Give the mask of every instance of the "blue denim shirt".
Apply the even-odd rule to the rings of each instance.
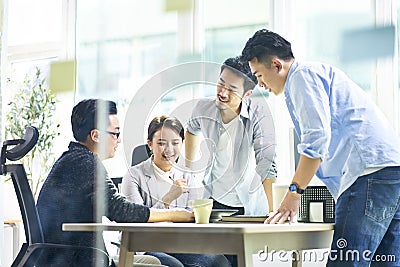
[[[393,166],[400,166],[400,143],[399,139],[383,114],[364,91],[341,71],[329,65],[318,63],[306,63],[294,61],[289,71],[284,89],[285,101],[301,143],[297,147],[299,153],[311,158],[321,158],[322,162],[316,174],[326,185],[335,199],[352,184],[366,168]]]
[[[234,144],[233,166],[239,182],[235,189],[245,209],[245,214],[259,215],[269,213],[268,204],[262,183],[267,178],[276,178],[277,174],[274,160],[276,143],[275,140],[275,133],[272,115],[266,102],[257,104],[252,99],[242,100],[241,111],[239,117],[239,125]],[[211,176],[211,169],[214,159],[214,152],[220,136],[223,130],[222,121],[219,109],[216,106],[215,99],[202,99],[196,105],[187,126],[187,131],[195,135],[202,134],[207,141],[208,148],[211,155],[208,162],[204,180],[205,188],[205,197],[212,195],[213,179]],[[252,153],[256,156],[251,157]]]

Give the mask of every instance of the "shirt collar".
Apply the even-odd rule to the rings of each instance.
[[[294,60],[288,72],[288,73],[285,84],[284,89],[285,94],[286,94],[290,78],[293,73],[297,68],[299,64],[299,62],[295,60]]]
[[[246,100],[242,100],[240,110],[239,116],[243,117],[247,119],[249,119],[250,115],[249,117],[249,99],[244,99]],[[220,111],[217,107],[215,110],[216,114],[216,118],[217,117],[219,122],[222,123],[222,120]]]
[[[166,172],[161,169],[155,164],[153,160],[151,162],[153,169],[154,167],[154,172],[158,174],[159,176],[172,177],[173,177],[173,168],[171,168],[171,170]]]
[[[245,118],[249,119],[249,113],[248,109],[249,105],[248,101],[250,100],[246,99],[244,100],[242,100],[241,105],[241,110],[239,115]]]
[[[89,148],[86,146],[78,142],[71,141],[68,146],[69,149],[72,150],[86,150],[90,152],[91,152]]]

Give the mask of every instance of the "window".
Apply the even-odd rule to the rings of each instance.
[[[3,110],[12,98],[15,91],[23,81],[26,75],[33,77],[36,72],[36,67],[40,68],[44,78],[49,82],[50,64],[56,61],[74,59],[75,54],[74,47],[75,2],[68,0],[39,0],[35,1],[21,0],[7,0],[6,11],[8,22],[3,37],[7,41],[5,65],[5,71],[1,73],[5,82],[2,87],[3,105]],[[70,138],[63,135],[70,130],[68,129],[62,132],[58,146],[54,148],[56,156],[64,150],[66,146],[65,142]],[[64,108],[65,103],[70,103],[73,93],[62,95],[56,108]],[[70,127],[70,122],[63,117],[61,113],[56,113],[55,116],[60,117],[60,125]]]
[[[92,0],[79,2],[77,11],[78,99],[95,96],[115,100],[119,105],[119,112],[122,123],[130,102],[144,83],[153,76],[177,64],[199,60],[220,63],[228,57],[238,55],[249,37],[259,28],[267,28],[278,32],[292,42],[294,52],[297,59],[325,61],[342,69],[372,97],[389,117],[398,110],[397,97],[387,85],[393,82],[393,77],[389,78],[379,74],[386,68],[372,60],[359,62],[349,61],[342,57],[343,34],[349,31],[372,27],[379,25],[379,20],[389,18],[391,14],[381,1],[372,1],[355,0],[350,3],[344,0],[323,2],[316,0],[283,0],[252,0],[247,2],[222,0],[218,1],[207,0],[201,1],[193,1],[193,10],[165,11],[165,1],[160,0],[148,2],[123,0],[100,2]],[[144,129],[152,116],[176,111],[178,106],[190,99],[213,95],[214,91],[212,86],[185,85],[178,88],[163,88],[164,84],[158,84],[163,92],[155,102],[150,103],[153,113],[146,114],[145,121],[136,122]],[[290,120],[281,98],[268,98],[275,117],[275,124],[279,145],[282,149],[277,153],[282,157],[290,150],[288,146]],[[127,164],[129,166],[131,146],[137,144],[128,144],[124,147]],[[385,98],[396,99],[396,105],[384,105]],[[145,142],[145,129],[140,133],[141,143]],[[117,173],[125,169],[119,166],[114,168]],[[283,158],[281,169],[288,169]],[[263,90],[256,90],[257,94],[265,96]],[[391,92],[382,94],[380,87]],[[132,124],[131,120],[125,120],[125,125]],[[125,162],[119,158],[116,162]],[[142,97],[144,102],[149,99]]]
[[[354,62],[342,57],[344,47],[342,45],[347,42],[343,39],[345,33],[349,31],[373,27],[375,15],[371,1],[367,1],[359,0],[348,2],[344,0],[326,2],[315,0],[310,1],[305,0],[295,1],[296,7],[293,8],[297,11],[293,19],[296,23],[296,27],[289,38],[291,39],[294,49],[295,56],[302,60],[313,60],[325,62],[336,66],[340,68],[345,72],[358,84],[366,91],[370,91],[371,87],[371,79],[374,62],[372,61]]]
[[[18,80],[26,74],[35,71],[35,66],[40,67],[48,70],[49,64],[52,60],[57,60],[60,55],[63,48],[64,33],[63,28],[64,23],[63,18],[63,0],[42,0],[38,1],[16,0],[8,1],[8,13],[7,46],[8,74],[11,80]]]
[[[123,140],[124,151],[119,149],[115,158],[108,168],[111,176],[122,176],[130,162],[130,154],[134,146],[146,142],[145,130],[152,116],[175,113],[190,107],[186,105],[190,99],[215,94],[215,88],[211,85],[184,85],[173,88],[164,88],[165,84],[156,85],[164,91],[155,102],[148,103],[152,108],[143,120],[136,118],[125,118],[128,106],[142,85],[155,75],[178,64],[200,60],[221,63],[228,57],[239,55],[245,41],[255,30],[268,25],[269,1],[261,0],[254,0],[244,3],[240,1],[193,1],[193,9],[188,10],[166,11],[165,0],[143,2],[139,1],[119,0],[98,2],[93,0],[79,2],[77,8],[78,99],[90,97],[101,97],[116,101],[119,107],[119,116],[125,133],[129,131],[128,127],[134,127],[140,131],[129,135],[129,139],[135,138],[139,141]],[[159,88],[150,88],[148,94],[157,94]],[[136,117],[143,111],[137,106]],[[189,112],[179,119],[185,120]],[[148,97],[142,97],[144,102],[149,101]],[[256,10],[253,5],[259,6]]]

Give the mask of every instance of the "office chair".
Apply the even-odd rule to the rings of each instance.
[[[137,148],[136,146],[132,152],[132,157],[131,166],[133,166],[140,163],[149,158],[151,154],[150,150],[146,144],[142,145],[138,145]],[[114,177],[110,178],[119,191],[120,191],[120,187],[119,186],[122,182],[122,177]]]
[[[38,131],[35,127],[29,126],[25,130],[25,134],[23,139],[7,140],[3,142],[1,153],[1,157],[0,174],[4,175],[10,173],[18,201],[23,222],[26,239],[12,265],[12,267],[33,267],[50,266],[44,262],[47,260],[45,255],[56,255],[57,251],[65,250],[82,251],[90,251],[106,264],[109,265],[109,258],[106,252],[96,248],[91,247],[77,246],[59,244],[45,243],[40,221],[32,192],[30,188],[23,164],[10,164],[6,165],[6,160],[15,161],[22,158],[36,145],[39,135]],[[10,150],[9,146],[14,146]]]
[[[146,160],[151,156],[151,152],[147,144],[143,144],[135,147],[132,152],[132,157],[131,166],[137,165],[138,164]]]

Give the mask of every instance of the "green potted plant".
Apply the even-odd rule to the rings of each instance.
[[[6,139],[12,139],[19,138],[24,135],[26,125],[35,126],[39,132],[39,139],[36,146],[21,160],[25,167],[32,191],[35,197],[39,191],[53,164],[55,159],[52,150],[56,137],[60,135],[60,124],[58,124],[54,115],[57,99],[45,85],[45,79],[41,77],[42,74],[39,68],[36,68],[36,73],[32,79],[27,75],[14,96],[12,101],[8,105],[6,113],[6,123],[5,125]]]

